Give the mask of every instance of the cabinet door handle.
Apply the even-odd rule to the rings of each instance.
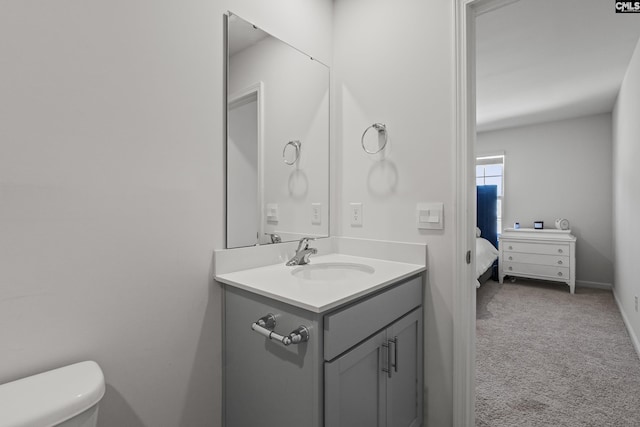
[[[392,376],[392,371],[391,366],[392,368],[391,361],[391,348],[390,346],[391,340],[388,340],[387,343],[382,344],[382,347],[386,348],[387,352],[387,366],[386,368],[382,368],[382,371],[387,373],[389,378],[393,377]]]
[[[389,343],[393,343],[394,345],[394,361],[392,365],[394,369],[395,372],[398,372],[398,338],[396,335],[393,340],[389,340]]]

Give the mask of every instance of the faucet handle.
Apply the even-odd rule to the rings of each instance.
[[[301,251],[299,250],[307,249],[308,247],[309,241],[312,241],[317,239],[313,237],[304,237],[300,239],[298,247],[296,251],[297,252]]]

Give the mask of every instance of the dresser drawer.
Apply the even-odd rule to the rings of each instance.
[[[570,257],[561,255],[551,255],[531,253],[509,252],[504,254],[504,262],[524,263],[529,264],[535,264],[553,266],[562,266],[569,267]]]
[[[394,321],[422,304],[422,275],[379,294],[324,316],[324,360],[331,360],[361,341],[387,326]]]
[[[519,275],[543,277],[552,280],[561,280],[563,281],[570,280],[570,268],[550,265],[545,265],[531,264],[512,262],[504,262],[503,270],[506,275]]]
[[[570,255],[570,248],[569,244],[551,243],[540,243],[517,241],[511,241],[507,240],[502,242],[504,252],[516,252],[537,254],[558,255]]]

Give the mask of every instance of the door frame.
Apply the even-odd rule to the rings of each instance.
[[[475,181],[476,95],[475,18],[480,15],[520,0],[455,0],[454,11],[454,65],[455,75],[454,118],[455,134],[454,155],[454,177],[456,196],[456,219],[455,266],[453,296],[454,359],[453,364],[453,425],[471,427],[475,426],[475,336],[476,318],[475,255],[475,228],[476,214]],[[472,255],[468,264],[467,253]]]
[[[261,80],[238,91],[228,95],[227,109],[232,109],[249,97],[255,96],[257,108],[256,114],[257,126],[257,186],[257,217],[259,222],[257,225],[258,234],[256,243],[266,243],[265,238],[265,220],[264,197],[264,106],[264,85]],[[224,144],[229,144],[227,139]]]

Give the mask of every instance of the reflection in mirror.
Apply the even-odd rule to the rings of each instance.
[[[329,73],[328,67],[233,14],[229,14],[227,24],[227,179],[227,248],[297,240],[304,236],[325,237],[329,234]]]

